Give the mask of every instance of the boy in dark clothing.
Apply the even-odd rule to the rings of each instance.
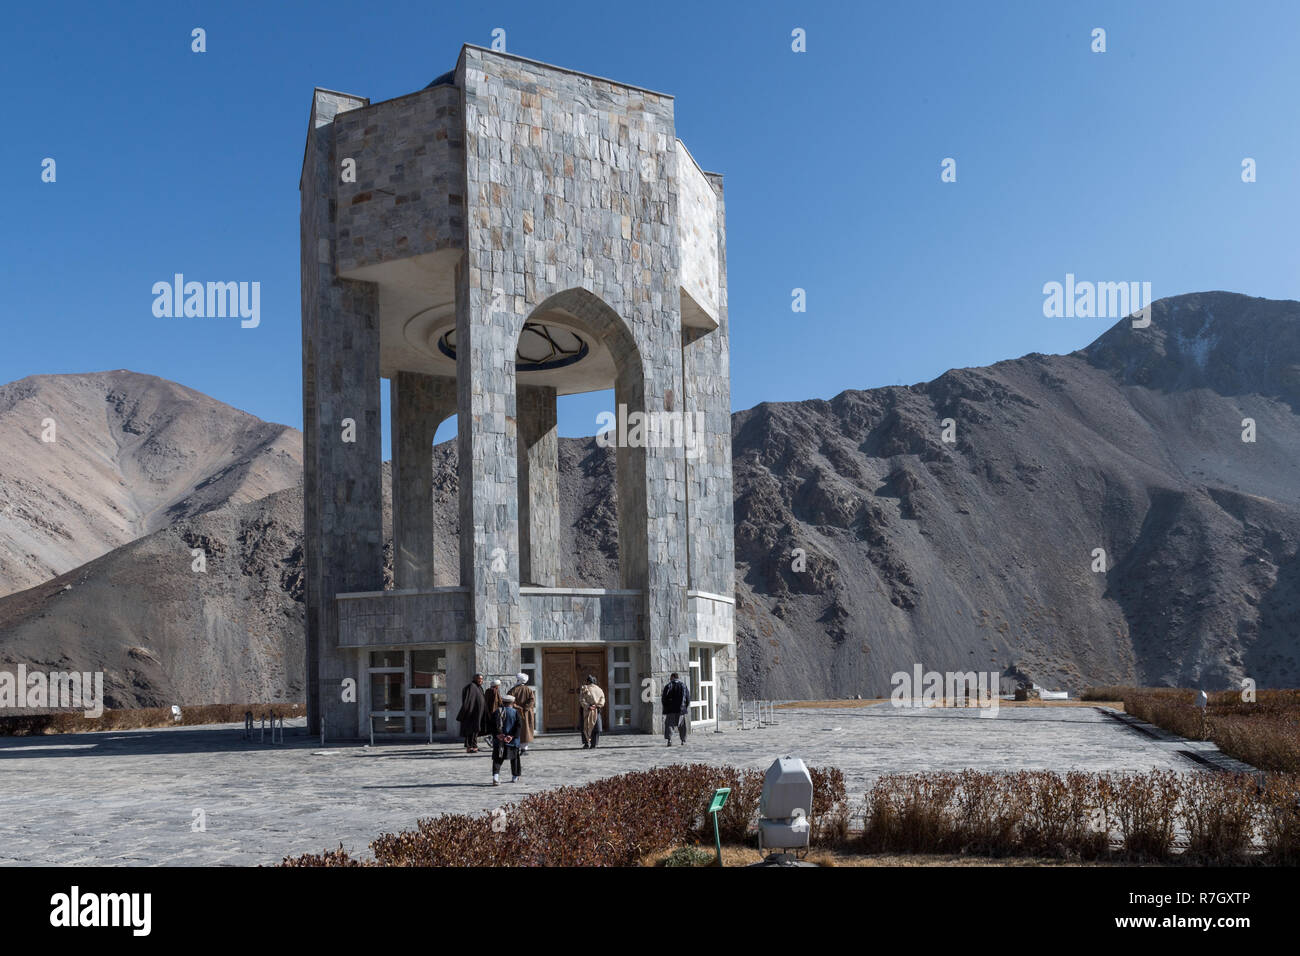
[[[494,787],[500,784],[499,774],[501,767],[507,758],[510,762],[513,782],[518,782],[521,775],[520,748],[521,717],[512,695],[507,694],[502,696],[502,703],[496,714],[492,759],[492,777]]]

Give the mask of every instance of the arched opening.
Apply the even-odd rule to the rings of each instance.
[[[385,586],[397,590],[421,590],[459,585],[460,569],[457,546],[458,502],[458,481],[455,442],[457,415],[455,379],[400,370],[389,378],[389,394],[383,410],[387,426],[389,458],[384,481]]]
[[[518,338],[515,357],[517,478],[521,586],[599,585],[589,577],[599,572],[599,562],[583,561],[575,550],[584,546],[581,531],[566,522],[588,518],[599,523],[601,515],[592,513],[593,501],[560,503],[559,402],[565,397],[603,393],[613,398],[614,408],[602,411],[617,423],[644,411],[644,375],[639,349],[627,324],[608,304],[588,290],[576,288],[553,295],[536,306],[525,321]],[[577,472],[565,475],[565,491],[589,497],[598,491],[612,449],[618,588],[639,590],[645,587],[646,502],[644,449],[617,440],[627,434],[615,425],[613,441],[594,442],[596,427],[586,442],[565,441],[564,464]]]

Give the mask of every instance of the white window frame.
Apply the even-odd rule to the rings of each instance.
[[[629,729],[633,728],[634,712],[633,707],[634,695],[633,648],[629,645],[615,645],[610,647],[608,680],[611,730]],[[621,705],[615,703],[617,690],[624,690],[628,691],[628,703]],[[625,668],[627,676],[627,682],[617,682],[616,673],[619,668]],[[627,653],[627,661],[618,661],[615,656],[620,652]],[[619,716],[625,712],[627,716],[626,723],[620,724]]]
[[[713,667],[713,649],[705,645],[692,645],[689,650],[689,655],[691,700],[690,707],[691,716],[690,721],[692,726],[714,722],[716,717],[716,677]],[[705,681],[701,677],[703,655],[707,655],[710,679]]]
[[[376,735],[374,728],[376,718],[385,720],[403,718],[403,731],[377,731],[378,736],[386,737],[433,736],[436,729],[438,705],[440,701],[445,713],[448,706],[447,687],[413,688],[412,651],[441,651],[445,676],[446,648],[410,648],[402,649],[402,666],[371,667],[369,653],[378,653],[385,649],[369,648],[366,655],[365,683],[368,707],[368,725],[372,737]],[[397,673],[402,675],[402,692],[403,710],[374,710],[371,674]],[[413,710],[410,706],[412,694],[426,697],[428,710]],[[412,718],[426,718],[425,731],[412,730]],[[444,723],[443,732],[447,729]]]

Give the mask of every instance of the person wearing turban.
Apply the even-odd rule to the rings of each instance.
[[[579,692],[579,702],[581,713],[581,731],[583,742],[583,749],[595,749],[602,729],[601,708],[605,705],[606,699],[604,691],[598,686],[595,674],[588,674],[585,684]]]
[[[495,715],[502,703],[501,679],[494,679],[489,687],[485,692],[485,704],[482,722],[480,728],[480,736],[485,736],[491,741],[495,734]]]
[[[527,752],[529,744],[533,741],[535,734],[535,723],[536,695],[532,688],[528,687],[528,675],[521,672],[516,675],[517,683],[509,692],[520,715],[522,722],[520,730],[521,752]]]

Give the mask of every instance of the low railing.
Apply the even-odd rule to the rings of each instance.
[[[266,738],[268,719],[270,723],[271,743],[284,743],[284,719],[283,715],[277,717],[274,713],[269,714],[263,713],[260,719],[259,743],[266,743]],[[251,741],[255,728],[253,711],[247,711],[245,717],[243,739]]]
[[[370,744],[373,748],[375,741],[374,721],[377,717],[386,719],[416,717],[425,717],[428,741],[431,745],[434,741],[434,722],[431,710],[423,711],[409,711],[374,711],[370,712],[368,721]]]
[[[757,729],[767,726],[773,726],[777,724],[775,709],[775,702],[770,700],[761,700],[747,701],[742,699],[740,703],[740,710],[739,729],[744,730]]]

